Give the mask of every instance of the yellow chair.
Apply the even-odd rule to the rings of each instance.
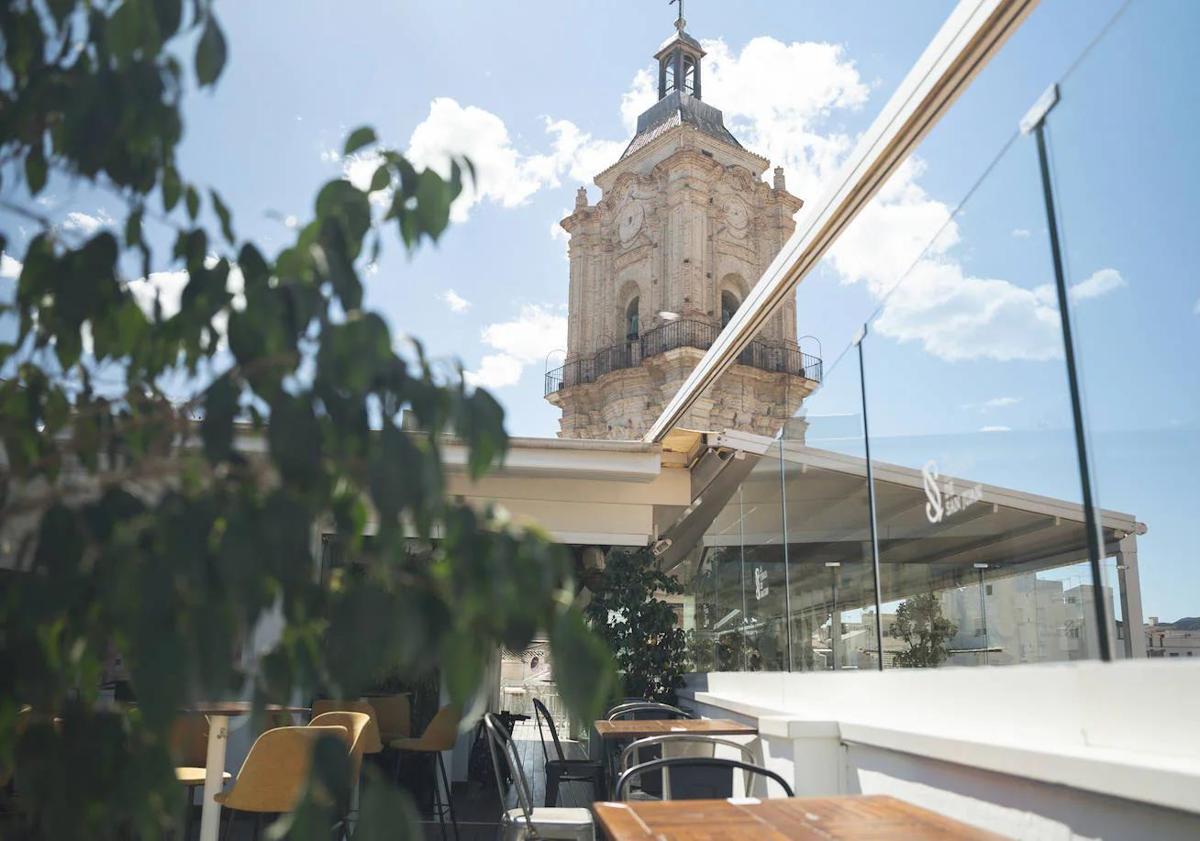
[[[406,693],[387,696],[371,696],[365,699],[374,709],[382,740],[385,745],[398,739],[411,737],[411,705],[409,695]]]
[[[335,712],[353,712],[366,714],[370,718],[370,723],[363,733],[363,754],[372,754],[381,752],[384,747],[382,735],[382,730],[377,713],[373,705],[365,700],[336,700],[324,699],[312,702],[312,712],[313,718],[310,724],[316,723],[316,719],[328,713]]]
[[[389,743],[389,747],[397,751],[403,751],[434,754],[446,798],[444,804],[436,780],[434,786],[434,806],[437,813],[443,836],[445,838],[445,811],[449,811],[456,841],[460,838],[451,795],[451,791],[443,760],[443,752],[453,749],[457,740],[457,730],[461,712],[457,707],[450,705],[440,709],[425,729],[420,737],[395,739]]]
[[[260,735],[251,748],[231,788],[215,796],[215,800],[227,809],[259,814],[276,814],[290,812],[298,802],[311,769],[313,749],[317,741],[323,736],[334,736],[342,740],[349,751],[351,743],[348,729],[343,726],[289,726],[269,730]]]
[[[367,747],[379,744],[378,733],[369,715],[363,712],[345,711],[332,711],[317,715],[309,723],[308,727],[337,726],[344,727],[348,732],[351,769],[350,778],[352,782],[357,781],[361,768],[362,757]]]

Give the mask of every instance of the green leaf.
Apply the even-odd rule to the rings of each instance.
[[[169,38],[177,32],[182,20],[182,0],[153,0],[155,16],[160,34],[164,38]]]
[[[201,435],[207,457],[214,463],[228,459],[232,452],[234,422],[238,409],[238,390],[228,375],[219,378],[210,385],[205,396],[205,414],[201,429]]]
[[[33,144],[25,160],[25,175],[28,188],[32,195],[37,195],[45,186],[47,179],[47,163],[43,152],[40,140]]]
[[[204,29],[197,45],[195,57],[195,67],[198,81],[201,86],[209,86],[215,83],[221,74],[227,59],[227,48],[224,35],[215,18],[210,13],[206,20]]]
[[[386,189],[391,185],[391,175],[389,169],[386,164],[378,167],[373,175],[369,189],[370,193]]]
[[[162,174],[161,186],[163,206],[166,212],[170,212],[178,202],[182,194],[182,183],[178,172],[174,166],[169,164],[164,167]]]
[[[219,219],[223,235],[230,245],[236,245],[236,238],[232,228],[231,219],[231,213],[215,189],[210,189],[210,195],[214,209]]]
[[[363,767],[369,784],[363,786],[359,815],[351,841],[414,841],[425,837],[421,829],[420,818],[411,798],[405,790],[399,788],[374,766]]]
[[[453,192],[447,183],[434,171],[426,169],[419,176],[416,189],[419,216],[425,231],[432,239],[437,240],[448,225],[450,208]]]
[[[344,146],[343,155],[347,156],[370,144],[377,142],[377,137],[374,129],[368,126],[363,126],[353,131],[348,137]]]
[[[187,212],[190,218],[194,221],[198,215],[200,203],[200,198],[198,192],[190,185],[186,188],[185,195],[185,203]]]
[[[142,224],[144,213],[144,207],[139,205],[130,213],[126,220],[125,227],[125,242],[128,247],[136,247],[142,243]]]
[[[121,61],[129,60],[140,48],[149,51],[156,49],[159,44],[158,26],[157,21],[146,6],[145,0],[124,0],[109,19],[106,31],[106,40],[109,51]]]
[[[559,615],[551,632],[551,642],[557,687],[571,711],[584,720],[594,720],[600,716],[617,689],[615,668],[612,655],[602,641],[588,629],[580,613],[573,609],[565,609]]]

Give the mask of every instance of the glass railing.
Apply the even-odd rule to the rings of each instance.
[[[1191,534],[1200,494],[1200,292],[1192,271],[1200,255],[1187,204],[1200,183],[1200,159],[1195,155],[1196,99],[1179,93],[1200,9],[1190,4],[1141,0],[1119,10],[1061,80],[1059,101],[997,142],[998,153],[955,209],[922,207],[917,221],[900,233],[887,228],[904,220],[865,213],[854,226],[880,226],[876,237],[859,229],[808,278],[834,295],[833,277],[859,292],[842,296],[866,320],[846,350],[830,352],[820,388],[806,398],[679,570],[694,608],[689,629],[697,670],[841,670],[1039,663],[1146,655],[1143,615],[1164,614],[1163,620],[1200,615],[1200,568]],[[899,173],[885,190],[911,185],[911,173]],[[923,236],[924,249],[886,238]]]

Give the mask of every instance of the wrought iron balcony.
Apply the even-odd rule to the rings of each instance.
[[[722,328],[707,322],[695,320],[676,320],[661,325],[648,331],[640,336],[603,349],[592,356],[575,360],[545,373],[545,396],[565,388],[594,382],[609,372],[637,367],[643,360],[677,348],[687,347],[706,350],[714,343]],[[755,340],[737,358],[737,363],[774,373],[785,373],[820,383],[822,373],[822,359],[803,352],[796,343]]]

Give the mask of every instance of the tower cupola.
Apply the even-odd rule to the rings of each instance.
[[[701,63],[705,53],[700,43],[686,32],[684,28],[686,23],[681,13],[675,24],[676,34],[666,41],[655,55],[659,68],[658,94],[661,101],[676,90],[701,99]]]

